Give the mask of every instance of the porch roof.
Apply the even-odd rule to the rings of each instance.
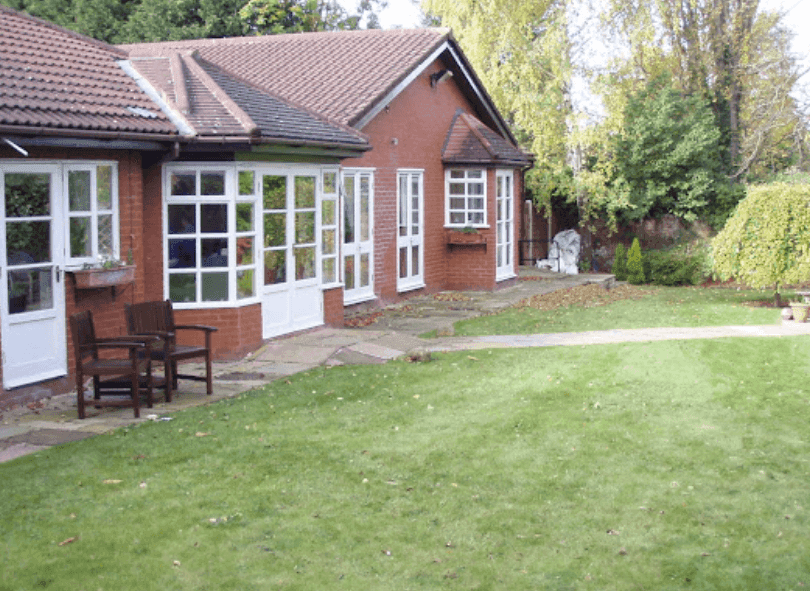
[[[159,107],[144,94],[133,79],[127,75],[118,62],[126,59],[126,54],[119,49],[0,5],[0,133],[53,133],[99,137],[168,139],[177,135],[177,129]]]
[[[475,165],[530,166],[533,162],[533,156],[521,150],[496,133],[471,114],[458,110],[455,115],[448,131],[442,154],[444,164]]]

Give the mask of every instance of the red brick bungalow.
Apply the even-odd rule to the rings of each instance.
[[[523,171],[532,164],[530,156],[522,152],[448,30],[431,29],[304,34],[132,45],[115,48],[0,6],[0,192],[5,198],[0,235],[3,390],[0,406],[71,387],[66,317],[80,309],[93,308],[101,335],[122,332],[124,303],[171,297],[182,320],[218,326],[215,355],[235,358],[258,347],[264,339],[328,323],[340,326],[346,306],[392,301],[423,290],[495,288],[515,279]],[[131,260],[136,269],[134,282],[113,288],[76,289],[81,267],[102,255]]]

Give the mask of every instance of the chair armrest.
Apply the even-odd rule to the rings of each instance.
[[[202,325],[176,325],[173,327],[177,330],[179,329],[196,330],[200,330],[210,332],[214,332],[218,331],[218,327],[214,327]]]
[[[174,333],[165,331],[145,331],[126,336],[121,338],[132,338],[145,337],[154,339],[159,340],[169,340],[174,338]]]
[[[132,350],[139,349],[145,349],[147,345],[143,342],[136,342],[119,341],[115,342],[96,342],[94,346],[96,349],[115,349],[115,348]],[[89,349],[94,347],[87,347]]]
[[[126,336],[100,338],[95,340],[97,344],[101,344],[108,343],[106,344],[122,343],[139,344],[144,346],[148,343],[156,342],[162,339],[160,337],[152,335],[124,335]]]

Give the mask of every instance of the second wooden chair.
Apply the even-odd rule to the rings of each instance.
[[[164,375],[166,383],[166,400],[171,402],[172,392],[178,388],[178,378],[206,382],[208,396],[213,393],[211,348],[212,333],[219,330],[215,327],[199,325],[175,325],[172,303],[169,299],[165,301],[152,301],[126,305],[125,309],[128,332],[131,335],[156,336],[160,339],[149,348],[151,360],[164,363]],[[179,374],[178,369],[178,361],[204,357],[206,370],[204,377],[190,374]],[[204,345],[177,344],[177,331],[195,331],[204,335]]]

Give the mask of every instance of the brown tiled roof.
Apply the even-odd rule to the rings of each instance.
[[[455,115],[448,132],[442,154],[443,163],[452,164],[462,164],[485,165],[499,164],[525,166],[531,164],[532,157],[515,146],[496,133],[472,115],[459,110]]]
[[[0,5],[0,130],[21,132],[50,129],[64,131],[66,136],[78,132],[102,135],[113,133],[120,136],[171,136],[178,130],[116,62],[126,59],[126,54],[118,49]]]
[[[135,61],[141,57],[167,57],[177,52],[197,51],[202,60],[260,89],[268,91],[329,119],[345,125],[353,125],[371,108],[402,81],[422,62],[450,38],[449,29],[417,29],[413,30],[367,30],[309,33],[182,41],[119,46]]]

